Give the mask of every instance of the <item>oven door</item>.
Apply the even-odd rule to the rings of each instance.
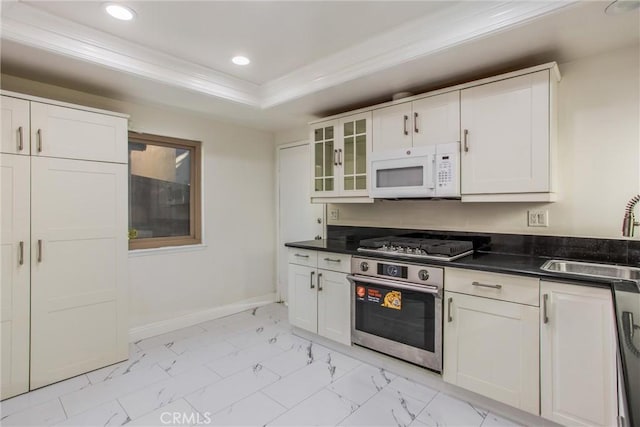
[[[442,299],[441,290],[437,287],[414,285],[401,282],[355,275],[349,275],[348,278],[352,285],[352,343],[379,351],[439,372],[442,370],[442,351],[441,347],[442,331]]]

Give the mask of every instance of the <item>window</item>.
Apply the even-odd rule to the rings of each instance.
[[[142,249],[195,244],[201,243],[201,205],[200,180],[201,142],[167,137],[129,132],[129,249]]]

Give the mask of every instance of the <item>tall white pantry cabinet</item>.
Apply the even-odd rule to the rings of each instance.
[[[128,355],[127,286],[127,232],[128,192],[127,115],[119,114],[2,91],[1,106],[1,214],[1,283],[0,294],[1,316],[1,395],[3,399],[126,359]]]

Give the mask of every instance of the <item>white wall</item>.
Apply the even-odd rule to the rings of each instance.
[[[275,133],[275,144],[280,145],[295,142],[304,141],[308,140],[309,136],[309,128],[305,126],[301,127],[279,131]]]
[[[184,252],[152,252],[142,255],[130,255],[129,263],[130,309],[130,323],[137,337],[149,332],[156,333],[180,323],[163,322],[183,316],[181,324],[186,324],[208,314],[222,313],[218,308],[229,305],[240,307],[246,302],[275,298],[275,224],[274,147],[272,134],[225,123],[191,113],[119,101],[3,75],[2,82],[3,89],[131,114],[132,129],[143,132],[202,141],[203,167],[203,229],[204,247]],[[155,328],[144,328],[155,322],[162,322]]]
[[[447,230],[578,236],[589,237],[620,238],[624,208],[629,199],[640,192],[640,59],[638,46],[558,65],[563,76],[558,88],[559,128],[558,143],[560,201],[553,203],[465,203],[453,201],[379,201],[372,205],[336,204],[329,207],[339,209],[339,221],[328,221],[335,225],[352,225]],[[527,209],[548,209],[550,226],[546,228],[529,228],[526,223]]]

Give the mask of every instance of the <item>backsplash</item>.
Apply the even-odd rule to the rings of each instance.
[[[484,251],[555,258],[565,258],[640,266],[640,241],[556,236],[527,235],[431,230],[365,227],[327,225],[327,239],[348,240],[359,240],[363,238],[405,234],[419,234],[434,238],[453,238],[463,240],[470,240],[474,242],[474,249]]]

